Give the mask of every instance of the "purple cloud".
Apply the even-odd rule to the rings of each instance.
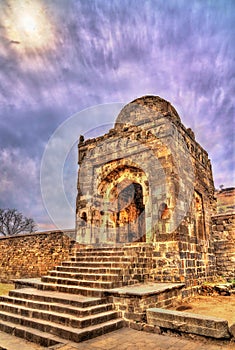
[[[114,102],[128,102],[137,97],[147,94],[158,95],[168,100],[175,106],[181,117],[183,123],[195,131],[196,138],[208,152],[213,164],[215,185],[234,186],[234,114],[235,72],[234,64],[235,4],[232,0],[212,2],[208,0],[191,2],[182,0],[176,2],[168,1],[116,0],[112,1],[92,0],[49,1],[26,2],[22,13],[15,1],[3,0],[0,4],[0,89],[0,156],[5,162],[4,177],[1,170],[1,207],[15,205],[19,210],[28,211],[31,202],[32,215],[47,224],[47,219],[41,202],[35,203],[34,197],[40,193],[39,176],[39,166],[44,149],[52,133],[66,118],[83,109],[98,104]],[[25,170],[21,163],[30,164],[30,175],[24,183]],[[29,27],[24,27],[17,21],[24,17]],[[19,190],[12,201],[12,188]],[[12,187],[2,180],[7,178]],[[7,153],[9,162],[4,158]],[[43,33],[44,41],[40,41]],[[32,172],[32,163],[35,168]]]

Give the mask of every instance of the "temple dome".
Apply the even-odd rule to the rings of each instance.
[[[124,106],[117,117],[115,124],[115,129],[118,129],[121,125],[125,124],[132,125],[140,125],[144,123],[155,119],[161,116],[166,116],[171,117],[172,121],[177,122],[181,122],[180,118],[175,108],[167,101],[158,96],[147,95],[136,99]]]

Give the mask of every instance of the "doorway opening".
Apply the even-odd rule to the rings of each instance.
[[[145,213],[145,207],[143,199],[143,191],[142,186],[138,183],[134,183],[134,182],[126,184],[125,180],[115,186],[112,191],[115,198],[116,196],[116,203],[117,207],[115,215],[113,215],[113,220],[115,224],[117,232],[116,235],[116,239],[117,243],[132,242],[146,242]]]

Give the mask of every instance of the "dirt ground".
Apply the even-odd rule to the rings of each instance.
[[[179,311],[191,312],[197,314],[208,316],[212,316],[222,318],[227,320],[230,326],[235,322],[235,295],[231,296],[198,296],[191,299],[190,301],[182,303],[180,306],[173,308]]]
[[[10,284],[0,283],[0,295],[8,295],[9,291],[14,289],[14,284]]]

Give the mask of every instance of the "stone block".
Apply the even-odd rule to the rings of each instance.
[[[228,327],[228,323],[226,320],[218,318],[204,316],[186,312],[182,312],[157,308],[152,308],[147,310],[147,323],[151,325],[157,326],[163,328],[176,330],[181,332],[197,334],[200,335],[220,339],[226,338],[227,339],[231,337],[229,331]]]
[[[229,331],[233,338],[235,338],[235,323],[231,325],[229,329]]]
[[[155,331],[155,326],[150,325],[146,324],[143,326],[143,331],[151,333],[154,333]]]
[[[138,323],[130,322],[130,328],[140,331],[144,330],[143,329],[143,324],[142,323]]]

